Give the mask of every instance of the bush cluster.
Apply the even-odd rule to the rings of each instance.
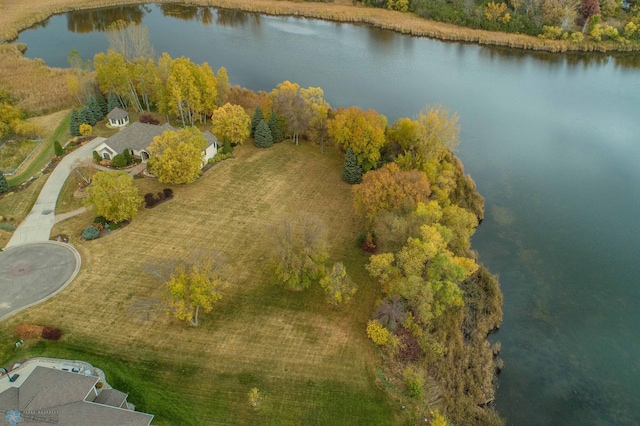
[[[60,329],[52,327],[46,326],[44,326],[42,332],[42,338],[46,340],[51,340],[55,341],[59,340],[62,335],[62,333]]]
[[[159,121],[149,114],[143,114],[139,116],[139,122],[149,124],[155,125],[159,125]]]
[[[83,231],[82,236],[84,239],[89,240],[93,240],[99,237],[100,233],[100,231],[95,227],[91,225],[92,226],[89,226]]]
[[[117,168],[123,167],[127,165],[127,161],[124,155],[122,154],[118,154],[113,157],[111,164],[114,167],[119,167]]]
[[[47,326],[41,326],[33,324],[22,324],[15,328],[14,334],[21,339],[32,339],[43,338],[47,340],[59,340],[62,335],[62,331],[58,328]]]
[[[145,204],[145,208],[152,208],[166,200],[173,198],[173,192],[171,188],[166,188],[162,191],[157,193],[157,198],[153,193],[149,193],[145,194],[144,198]]]

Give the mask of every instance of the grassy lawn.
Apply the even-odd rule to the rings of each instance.
[[[37,355],[87,360],[106,371],[109,382],[130,394],[129,398],[140,410],[156,414],[154,424],[202,425],[219,424],[357,424],[368,425],[409,423],[398,402],[391,402],[376,384],[372,347],[364,330],[378,292],[363,268],[368,256],[354,247],[361,225],[352,210],[350,187],[341,180],[342,157],[336,152],[319,153],[319,148],[307,145],[296,147],[286,141],[264,151],[248,145],[236,149],[236,159],[219,163],[194,184],[173,187],[175,198],[150,210],[142,209],[130,225],[95,241],[80,242],[78,236],[94,217],[91,211],[55,225],[53,234],[67,233],[82,255],[83,267],[75,281],[56,297],[0,323],[0,365]],[[283,217],[294,217],[303,213],[313,214],[327,224],[331,261],[343,260],[359,288],[353,305],[336,308],[326,304],[319,285],[304,292],[287,291],[271,284],[267,261],[271,248],[271,228]],[[137,314],[130,308],[138,301],[161,296],[161,286],[142,270],[147,262],[188,256],[201,249],[216,250],[227,258],[233,284],[212,313],[201,316],[201,325],[194,328],[160,314],[148,316]],[[60,342],[29,342],[19,350],[13,347],[12,329],[23,322],[57,326],[65,333]],[[258,387],[263,397],[259,410],[249,407],[247,394],[251,388]],[[141,194],[167,187],[149,179],[137,179]]]
[[[70,137],[69,130],[69,111],[65,110],[46,116],[33,118],[28,120],[37,124],[42,128],[44,133],[43,138],[44,142],[41,144],[36,153],[32,155],[29,161],[18,174],[7,179],[10,186],[16,186],[38,173],[50,160],[54,155],[53,141],[58,140],[63,146]]]
[[[83,207],[82,200],[73,196],[74,192],[79,188],[79,184],[82,182],[82,178],[75,172],[70,174],[62,188],[59,195],[56,206],[55,214],[60,214],[72,211]]]
[[[0,215],[15,223],[16,225],[24,219],[31,210],[38,196],[48,177],[48,173],[33,181],[27,189],[6,194],[0,198]]]
[[[27,157],[32,152],[36,149],[39,143],[35,141],[22,140],[11,143],[7,143],[0,147],[0,168],[6,173],[10,173],[14,171]]]

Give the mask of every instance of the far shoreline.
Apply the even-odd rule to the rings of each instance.
[[[237,10],[275,16],[295,16],[343,23],[366,24],[378,28],[416,37],[424,37],[444,41],[470,43],[479,45],[504,47],[518,50],[554,53],[598,53],[635,52],[640,51],[640,43],[624,44],[612,41],[608,41],[596,43],[588,41],[577,44],[562,40],[547,40],[527,35],[474,29],[423,19],[413,14],[355,5],[348,0],[338,0],[332,3],[296,2],[281,0],[203,0],[181,1],[158,0],[150,2],[142,2],[137,0],[53,0],[43,5],[34,0],[1,0],[0,7],[0,41],[7,43],[16,39],[19,32],[39,23],[54,15],[72,11],[151,3],[175,3],[190,6],[207,6],[231,10]]]

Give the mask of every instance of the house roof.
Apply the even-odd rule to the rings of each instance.
[[[122,407],[126,400],[127,396],[128,395],[115,389],[103,389],[98,395],[94,401],[101,404],[116,407]]]
[[[63,424],[69,426],[80,426],[90,424],[105,425],[115,425],[148,426],[153,418],[152,415],[103,404],[96,397],[96,402],[92,402],[92,391],[98,381],[98,377],[63,371],[38,365],[22,383],[15,387],[9,387],[0,394],[0,410],[6,413],[17,409],[17,414],[25,420],[42,421],[49,423]],[[118,396],[115,390],[102,399],[109,401]]]
[[[203,132],[203,135],[206,141],[206,148],[210,147],[210,146],[215,144],[217,148],[221,146],[221,144],[215,135],[214,135],[209,131],[207,130]]]
[[[114,107],[107,115],[107,118],[111,120],[115,120],[127,118],[128,116],[128,112],[118,107]]]
[[[175,130],[170,124],[166,123],[161,126],[144,123],[136,122],[124,128],[103,142],[115,152],[121,153],[126,149],[143,150],[147,149],[151,144],[154,137],[158,136],[168,130]]]

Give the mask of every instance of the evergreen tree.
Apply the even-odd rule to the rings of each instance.
[[[126,163],[127,165],[131,163],[132,161],[131,155],[129,149],[124,148],[123,155],[126,161]]]
[[[98,89],[96,96],[96,98],[102,114],[102,118],[104,118],[109,111],[107,101],[102,93]]]
[[[64,155],[64,150],[59,141],[55,140],[57,141],[54,141],[54,152],[57,157]]]
[[[81,123],[81,124],[85,123],[91,125],[91,126],[95,125],[95,121],[91,110],[88,105],[85,105],[85,106],[81,108],[79,112]]]
[[[358,163],[357,158],[353,152],[351,148],[348,148],[346,153],[343,170],[342,176],[344,181],[350,184],[356,184],[362,182],[363,169]]]
[[[108,112],[112,111],[115,107],[121,108],[121,106],[117,96],[116,96],[114,92],[110,91],[109,90],[108,97]]]
[[[256,105],[251,123],[251,131],[250,136],[255,137],[255,133],[256,129],[260,122],[264,120],[264,117],[262,111],[258,105]]]
[[[104,116],[96,98],[95,95],[91,94],[89,98],[87,105],[91,113],[92,117],[94,121],[94,124],[101,120]]]
[[[71,135],[74,136],[80,136],[79,126],[82,124],[80,115],[78,110],[74,108],[71,113],[69,125],[69,130]]]
[[[257,147],[266,148],[273,146],[273,141],[271,133],[269,128],[265,121],[261,120],[255,129],[254,142]]]
[[[9,191],[9,186],[7,181],[1,169],[0,171],[0,194],[2,194]]]
[[[278,143],[282,141],[284,137],[281,126],[275,111],[272,111],[268,124],[268,126],[271,132],[272,138],[274,143]]]

